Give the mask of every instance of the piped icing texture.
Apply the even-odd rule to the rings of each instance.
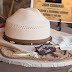
[[[7,19],[6,24],[5,35],[11,38],[21,40],[38,40],[45,39],[49,37],[50,37],[50,24],[48,20],[46,18],[45,20],[45,16],[44,18],[37,9],[19,9],[19,10],[15,12],[12,16]]]

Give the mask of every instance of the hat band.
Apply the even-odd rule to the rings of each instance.
[[[9,37],[4,34],[4,37],[3,37],[6,41],[11,42],[9,41],[14,41],[16,45],[17,44],[21,44],[26,45],[31,45],[31,43],[34,45],[43,44],[47,42],[47,41],[51,41],[52,39],[52,37],[51,36],[45,39],[37,40],[24,40],[14,39]]]

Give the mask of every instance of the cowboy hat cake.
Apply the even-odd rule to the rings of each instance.
[[[7,19],[5,29],[5,33],[1,33],[0,36],[0,51],[2,55],[0,55],[1,60],[2,60],[6,62],[10,61],[11,63],[11,60],[13,64],[15,64],[30,67],[57,67],[69,65],[67,63],[68,60],[72,58],[71,56],[72,56],[71,52],[64,50],[60,50],[58,45],[58,47],[55,46],[57,46],[53,41],[52,43],[52,39],[55,35],[56,37],[56,32],[57,32],[58,36],[59,34],[56,30],[50,29],[50,22],[36,9],[32,8],[28,8],[26,9],[21,9],[17,10],[14,14]],[[66,61],[66,65],[65,63]],[[16,63],[13,63],[14,62]]]
[[[38,43],[36,44],[41,43],[43,43],[51,40],[50,31],[50,25],[49,21],[45,20],[47,19],[42,18],[36,13],[32,10],[28,9],[20,9],[10,17],[8,18],[6,22],[5,33],[5,37],[4,38],[9,41],[15,41],[15,43],[22,44],[29,44],[34,43],[32,44]]]

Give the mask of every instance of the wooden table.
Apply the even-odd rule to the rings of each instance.
[[[70,68],[71,70],[72,66],[65,67],[57,68],[37,68],[29,67],[31,68],[27,67],[24,67],[15,65],[9,64],[2,62],[0,62],[0,72],[68,72]]]

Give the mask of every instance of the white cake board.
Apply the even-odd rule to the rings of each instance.
[[[39,62],[30,60],[26,60],[16,59],[12,59],[6,58],[1,55],[0,56],[0,61],[6,62],[6,63],[18,65],[26,67],[62,67],[70,65],[72,65],[72,60],[60,62]]]

